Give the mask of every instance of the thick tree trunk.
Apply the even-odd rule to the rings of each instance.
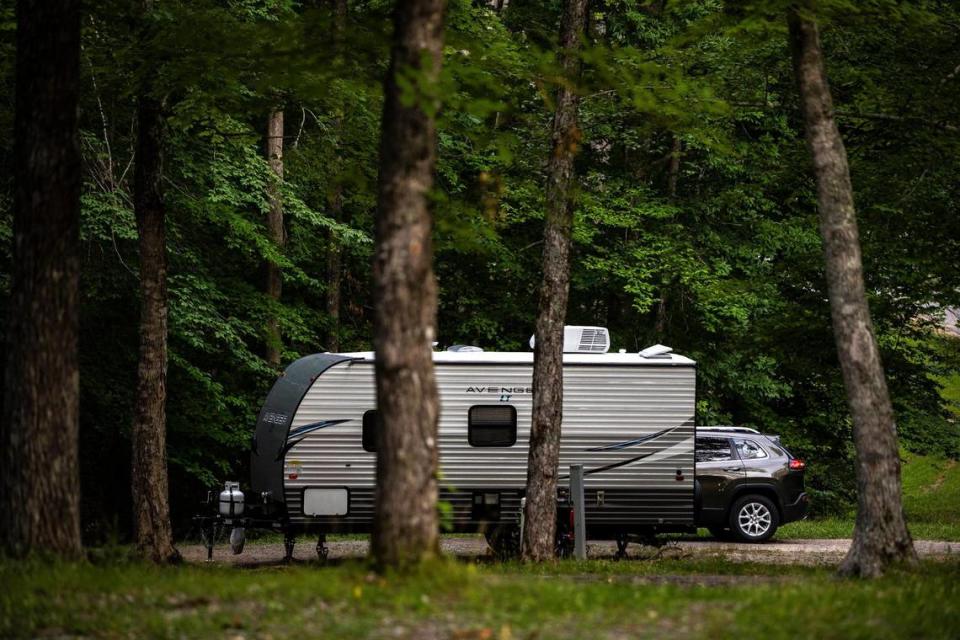
[[[50,552],[65,556],[77,556],[81,550],[78,457],[78,325],[80,157],[78,135],[80,12],[78,0],[20,0],[17,4],[15,138],[14,164],[15,170],[13,260],[7,337],[8,341],[2,421],[0,425],[0,550],[16,557],[35,552]]]
[[[386,80],[381,142],[375,253],[373,266],[375,318],[376,385],[381,424],[377,439],[377,482],[375,515],[371,551],[379,566],[404,566],[438,554],[437,473],[438,458],[437,441],[438,398],[432,358],[432,344],[435,334],[437,291],[432,265],[431,215],[428,203],[435,168],[437,135],[434,115],[439,106],[435,93],[441,67],[444,0],[401,0],[396,7],[391,64]],[[408,96],[400,78],[413,82],[415,96]]]
[[[282,109],[274,109],[268,116],[265,150],[270,168],[276,178],[268,183],[269,210],[267,216],[268,235],[280,251],[286,244],[282,199],[280,189],[284,174],[283,151],[284,114]],[[266,347],[265,354],[267,362],[278,369],[281,362],[282,338],[278,318],[272,311],[268,316],[265,329],[266,337]],[[280,267],[275,263],[268,260],[266,266],[265,292],[272,302],[279,304],[282,292],[282,278]]]
[[[166,442],[166,424],[167,324],[168,314],[165,212],[162,189],[163,131],[162,105],[148,93],[150,87],[146,85],[138,101],[138,134],[136,158],[134,203],[139,239],[141,307],[137,402],[132,432],[132,490],[136,547],[141,556],[158,563],[179,561],[180,556],[174,546],[170,518]]]
[[[570,270],[570,250],[574,208],[574,162],[581,136],[577,119],[578,97],[568,86],[562,86],[557,93],[556,109],[552,129],[552,150],[548,165],[548,180],[546,188],[546,221],[544,235],[543,272],[535,334],[532,419],[528,458],[525,517],[522,545],[524,559],[542,561],[554,557],[556,518],[557,477],[562,416],[563,388],[563,329],[567,310]],[[568,78],[578,77],[580,66],[578,52],[586,22],[587,0],[567,0],[561,27],[561,65]]]
[[[858,492],[858,510],[853,543],[840,568],[841,574],[878,577],[891,562],[917,560],[902,510],[899,454],[895,422],[870,316],[864,285],[860,246],[852,188],[845,148],[834,118],[833,106],[816,24],[810,15],[795,7],[789,13],[789,32],[794,66],[805,124],[807,145],[812,157],[817,185],[820,226],[825,252],[829,299],[836,344],[853,424]]]

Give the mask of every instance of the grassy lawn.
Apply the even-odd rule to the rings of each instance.
[[[649,637],[840,638],[953,637],[960,624],[960,563],[926,564],[917,572],[894,573],[875,583],[837,580],[826,570],[700,561],[663,560],[631,562],[567,562],[535,568],[512,565],[436,564],[413,576],[377,578],[359,563],[323,568],[299,567],[246,570],[200,566],[158,569],[135,564],[96,565],[0,564],[0,637],[88,637],[365,638],[371,637],[511,639],[516,638],[618,638]]]
[[[915,539],[960,541],[960,464],[953,460],[902,452],[902,475],[904,506],[911,532]],[[833,538],[846,538],[852,535],[854,513],[847,518],[833,518],[803,521],[789,524],[778,531],[776,539]]]
[[[774,540],[810,539],[819,538],[851,538],[854,525],[853,519],[828,518],[824,519],[802,521],[789,524],[778,530]],[[960,524],[953,522],[938,523],[934,522],[919,522],[909,519],[909,528],[914,540],[929,540],[960,541]],[[709,535],[704,529],[701,533]]]
[[[877,582],[836,580],[829,568],[737,563],[714,559],[664,559],[655,560],[564,562],[537,567],[513,564],[436,563],[414,575],[377,577],[360,561],[322,568],[316,565],[272,566],[250,569],[197,565],[163,569],[114,560],[93,564],[56,564],[0,561],[0,638],[59,637],[266,638],[399,638],[506,639],[671,637],[682,638],[953,638],[960,627],[960,561],[923,564],[916,572],[895,571]],[[960,464],[935,458],[904,454],[904,490],[906,507],[915,538],[960,540]],[[853,527],[849,518],[794,523],[781,529],[779,539],[848,537]],[[94,557],[120,557],[105,550]]]

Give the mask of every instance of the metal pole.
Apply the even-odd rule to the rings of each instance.
[[[570,492],[574,510],[574,537],[575,541],[574,552],[574,557],[579,560],[586,560],[585,509],[584,486],[584,476],[583,465],[570,465]]]
[[[522,557],[523,551],[524,530],[525,522],[525,513],[526,497],[522,497],[520,503],[520,525],[519,552]]]

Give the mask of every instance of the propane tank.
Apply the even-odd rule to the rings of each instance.
[[[225,518],[229,519],[242,516],[244,509],[244,494],[239,488],[239,483],[227,481],[219,495],[219,514]]]

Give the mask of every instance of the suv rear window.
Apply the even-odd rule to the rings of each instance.
[[[733,454],[729,438],[709,437],[697,437],[695,443],[695,462],[727,461],[732,459]]]
[[[742,460],[759,459],[768,457],[766,451],[758,444],[752,440],[738,438],[734,440],[739,455]]]

